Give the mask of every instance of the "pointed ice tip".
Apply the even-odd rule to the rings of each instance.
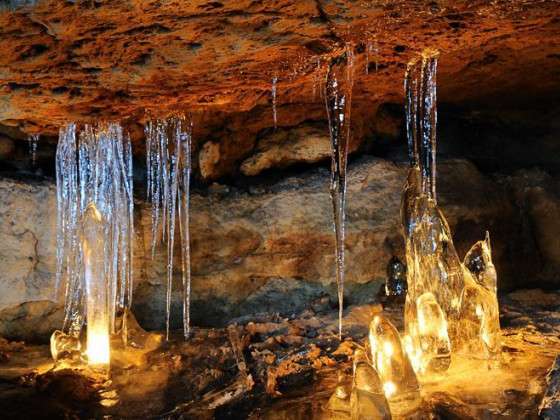
[[[90,202],[87,206],[85,211],[84,214],[84,219],[92,219],[99,222],[102,220],[102,217],[95,204],[96,203]]]
[[[491,251],[491,244],[489,231],[486,231],[485,236],[485,241],[489,251]]]

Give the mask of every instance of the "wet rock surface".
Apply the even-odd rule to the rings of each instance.
[[[9,356],[0,362],[0,406],[4,418],[96,417],[110,415],[122,418],[155,417],[180,418],[327,419],[325,406],[337,383],[337,372],[351,373],[352,352],[365,344],[368,323],[374,315],[382,313],[402,329],[402,306],[363,305],[349,307],[344,314],[344,342],[337,340],[337,311],[307,311],[298,317],[288,318],[266,315],[235,323],[223,329],[195,329],[193,337],[184,343],[178,334],[169,342],[147,353],[144,363],[126,366],[121,364],[112,367],[110,382],[91,376],[85,377],[75,369],[49,370],[52,366],[46,347],[4,343],[0,349]],[[535,301],[534,297],[545,296],[548,301],[560,298],[560,293],[527,290],[505,296],[502,302],[503,349],[500,366],[487,367],[483,361],[454,359],[448,374],[421,379],[423,414],[439,419],[518,418],[538,418],[538,409],[545,393],[549,398],[554,372],[545,377],[560,349],[560,324],[544,320],[541,313],[545,307],[558,317],[550,306]],[[393,414],[404,408],[391,406]],[[510,319],[522,319],[513,326]],[[112,403],[107,405],[107,395],[111,395]]]

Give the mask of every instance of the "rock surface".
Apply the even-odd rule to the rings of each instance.
[[[246,190],[216,186],[203,193],[194,193],[192,199],[191,229],[192,233],[193,319],[195,325],[222,325],[231,318],[264,312],[277,312],[287,316],[313,306],[327,308],[336,304],[334,281],[334,249],[331,206],[328,188],[329,172],[323,169],[316,169],[272,184],[251,186]],[[0,247],[1,279],[4,285],[0,303],[0,334],[28,337],[44,336],[49,326],[55,325],[61,314],[44,302],[53,297],[55,268],[55,187],[48,183],[26,184],[16,180],[2,179],[0,183],[0,197],[5,206],[0,209],[0,229],[5,246]],[[469,162],[453,160],[441,162],[439,166],[439,200],[452,228],[457,249],[461,258],[474,242],[482,238],[486,230],[490,230],[500,290],[533,285],[528,279],[539,277],[544,284],[555,285],[557,269],[548,264],[542,274],[534,262],[558,252],[557,242],[549,242],[541,252],[531,242],[534,238],[538,243],[554,237],[552,223],[544,238],[540,230],[532,230],[535,221],[524,213],[520,214],[508,192],[511,188],[510,179],[498,183],[482,175]],[[362,158],[350,165],[347,212],[347,303],[364,303],[375,301],[378,290],[385,281],[387,264],[394,255],[404,260],[399,218],[400,196],[406,168],[379,159]],[[138,202],[136,208],[135,277],[135,314],[146,328],[161,328],[164,317],[166,257],[162,247],[158,247],[155,258],[151,259],[151,222],[148,205]],[[173,320],[176,327],[181,320],[179,304],[180,284],[179,261],[175,260]],[[43,330],[35,328],[36,311],[50,313]]]
[[[286,167],[298,163],[314,163],[330,157],[331,153],[330,140],[327,133],[322,127],[301,126],[294,129],[277,131],[259,140],[255,153],[241,164],[240,170],[244,175],[253,176],[258,174],[266,169]]]
[[[98,418],[106,416],[121,418],[150,418],[155,417],[213,419],[328,419],[327,402],[342,376],[342,383],[347,383],[352,375],[352,359],[357,348],[362,348],[367,338],[369,323],[375,315],[383,314],[402,331],[403,305],[353,305],[344,311],[342,343],[337,336],[337,310],[308,310],[294,318],[284,318],[273,314],[233,321],[227,328],[213,329],[194,328],[192,337],[185,342],[180,334],[172,336],[170,341],[149,349],[145,347],[123,348],[117,335],[112,342],[111,381],[106,381],[85,369],[71,368],[63,362],[53,370],[47,346],[32,346],[0,340],[0,381],[0,410],[5,418]],[[443,374],[420,376],[421,401],[389,400],[392,418],[422,419],[429,418],[464,419],[537,419],[540,401],[548,401],[546,374],[558,353],[560,326],[552,317],[545,321],[541,312],[549,306],[539,303],[538,297],[546,296],[546,302],[560,299],[560,293],[527,290],[520,296],[502,298],[503,349],[499,363],[494,363],[491,368],[478,358],[454,358],[448,371]],[[146,356],[138,363],[119,363],[139,351]],[[137,326],[136,334],[158,336],[140,331]],[[132,333],[131,341],[142,343]]]
[[[560,27],[560,10],[555,0],[470,1],[438,2],[423,0],[388,2],[325,1],[321,0],[258,2],[245,0],[222,2],[199,0],[186,3],[166,1],[131,1],[61,2],[57,0],[41,0],[37,5],[0,13],[0,90],[0,122],[5,130],[33,133],[56,136],[59,126],[71,120],[119,119],[128,125],[136,144],[143,142],[139,125],[150,115],[163,116],[173,111],[194,112],[197,150],[209,141],[219,144],[214,176],[236,175],[240,163],[249,158],[263,131],[273,126],[271,80],[277,75],[278,126],[291,128],[308,121],[325,123],[326,117],[320,91],[326,63],[347,42],[355,43],[355,81],[353,115],[354,141],[356,145],[387,132],[378,124],[380,105],[403,102],[402,85],[406,62],[427,46],[442,50],[438,78],[438,98],[442,104],[472,108],[466,127],[479,120],[481,110],[508,108],[509,122],[520,119],[510,108],[539,108],[533,113],[543,115],[560,93],[558,38]],[[484,161],[487,139],[465,136],[457,129],[462,145],[480,144],[475,154]],[[496,151],[513,160],[520,155],[513,144]],[[546,150],[559,152],[550,136]],[[526,116],[521,119],[530,123],[533,119]],[[503,123],[494,127],[503,132]],[[532,155],[543,149],[534,148]]]

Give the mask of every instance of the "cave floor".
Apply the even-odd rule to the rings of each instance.
[[[349,306],[345,311],[344,330],[345,340],[341,343],[336,339],[336,311],[316,312],[311,310],[290,319],[271,315],[255,316],[250,322],[221,329],[195,329],[191,339],[185,343],[178,332],[168,343],[159,335],[132,328],[130,333],[132,350],[124,351],[114,344],[111,379],[81,375],[78,368],[69,367],[53,370],[48,346],[4,342],[0,348],[0,412],[3,418],[85,418],[108,416],[115,418],[189,418],[320,419],[330,418],[325,406],[336,384],[339,371],[351,376],[351,356],[355,348],[363,345],[367,335],[367,327],[374,314],[382,312],[402,329],[402,305],[375,305]],[[503,346],[501,365],[490,369],[483,361],[453,359],[451,367],[445,375],[421,380],[422,404],[412,413],[392,404],[393,418],[490,419],[538,418],[538,408],[546,389],[545,376],[560,351],[560,293],[529,290],[511,293],[500,299]]]

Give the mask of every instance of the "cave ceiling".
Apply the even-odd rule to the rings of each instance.
[[[325,110],[316,86],[325,73],[326,62],[349,42],[355,46],[354,126],[357,132],[366,133],[380,103],[402,103],[403,79],[407,61],[427,47],[440,49],[438,96],[440,103],[485,105],[495,103],[506,106],[508,101],[529,98],[559,98],[560,88],[560,2],[541,0],[463,1],[271,0],[201,1],[131,0],[77,1],[43,0],[35,5],[0,11],[0,124],[30,134],[56,135],[59,126],[69,121],[119,120],[132,126],[133,138],[141,138],[141,124],[149,117],[162,117],[174,113],[192,113],[200,137],[229,137],[230,148],[251,148],[251,142],[243,140],[274,124],[271,109],[271,79],[278,77],[278,121],[281,126],[294,126],[306,120],[325,120]]]

